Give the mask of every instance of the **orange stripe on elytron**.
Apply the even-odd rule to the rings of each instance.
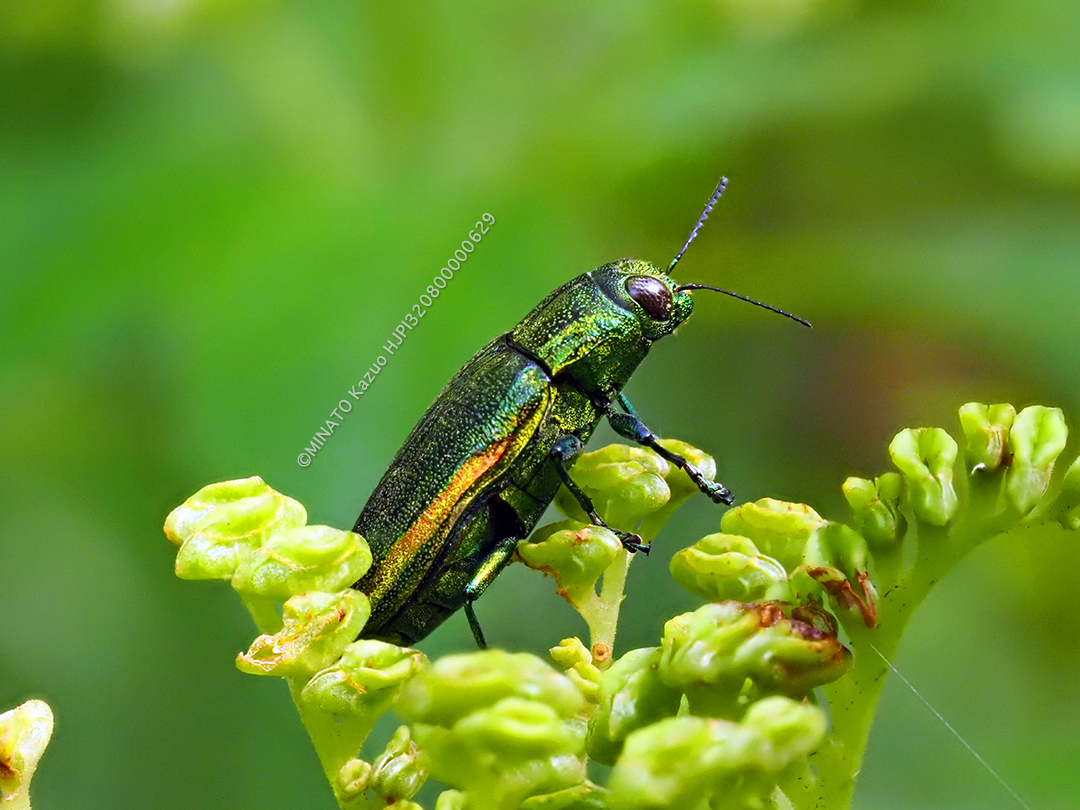
[[[504,454],[512,439],[512,435],[489,447],[483,454],[466,461],[446,486],[401,538],[391,547],[380,566],[376,582],[369,596],[373,602],[382,598],[395,582],[397,573],[403,568],[416,552],[418,548],[430,539],[450,514],[459,504],[461,497],[489,470],[494,467]]]

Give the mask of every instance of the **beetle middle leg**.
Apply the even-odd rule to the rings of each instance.
[[[706,479],[699,470],[682,456],[667,449],[658,442],[658,438],[639,418],[627,399],[621,393],[618,399],[627,412],[618,412],[610,402],[597,403],[606,416],[613,430],[620,435],[653,450],[662,457],[684,470],[701,491],[717,503],[732,504],[735,498],[730,490],[717,482]]]
[[[644,543],[639,535],[618,530],[611,527],[599,516],[590,498],[572,479],[566,466],[582,454],[583,448],[581,440],[573,434],[567,434],[556,441],[550,453],[558,473],[564,484],[581,506],[594,525],[608,529],[618,537],[624,548],[632,552],[649,553],[650,545]]]

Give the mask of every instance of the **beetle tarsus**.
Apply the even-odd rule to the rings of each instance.
[[[729,489],[715,482],[710,482],[706,480],[705,483],[709,485],[707,490],[702,490],[715,502],[730,505],[734,502],[734,495]]]
[[[625,549],[632,553],[642,553],[648,556],[651,549],[651,543],[644,543],[640,535],[620,532],[615,532]]]

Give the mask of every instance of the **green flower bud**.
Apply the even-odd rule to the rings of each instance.
[[[301,694],[302,705],[331,714],[374,719],[385,713],[397,698],[403,686],[418,672],[427,667],[427,659],[421,652],[373,639],[360,639],[348,645],[339,659],[332,666],[317,673],[304,687]]]
[[[550,705],[563,717],[574,716],[584,708],[584,700],[580,691],[569,679],[535,656],[525,653],[509,653],[499,650],[485,650],[474,653],[444,656],[436,661],[428,672],[410,681],[396,708],[406,719],[449,727],[472,712],[488,707],[507,697],[524,697]]]
[[[869,574],[869,555],[866,543],[862,536],[843,524],[829,523],[816,530],[808,541],[804,555],[804,563],[798,570],[797,574],[806,575],[825,589],[833,600],[835,606],[841,610],[857,612],[867,627],[873,627],[876,623],[877,611],[876,603],[877,593]]]
[[[525,698],[511,697],[467,715],[449,728],[418,723],[414,729],[418,742],[431,758],[431,776],[466,792],[468,807],[517,808],[526,797],[567,789],[584,782],[586,775],[582,749],[584,721],[563,719],[552,706]]]
[[[50,739],[53,728],[53,714],[48,704],[40,700],[29,700],[19,706],[0,715],[0,806],[14,810],[18,808],[29,808],[29,786],[39,761]]]
[[[578,716],[586,703],[574,683],[534,656],[489,649],[478,653],[447,656],[435,662],[430,671],[414,679],[405,689],[395,711],[413,722],[417,743],[430,755],[432,776],[466,792],[468,806],[516,808],[529,796],[559,791],[582,783],[585,779],[584,747],[585,723]]]
[[[1023,514],[1030,512],[1047,489],[1056,459],[1064,449],[1068,432],[1061,409],[1041,406],[1032,406],[1022,410],[1016,417],[1008,438],[1008,446],[1013,458],[1006,474],[1005,492],[1010,503]]]
[[[283,602],[294,595],[310,591],[337,592],[355,583],[370,568],[372,557],[366,542],[359,535],[325,526],[306,526],[277,531],[262,546],[246,556],[240,563],[232,580],[233,587],[240,593],[268,598]]]
[[[427,778],[428,766],[427,757],[411,739],[410,730],[407,726],[401,726],[395,733],[383,754],[373,763],[370,784],[371,789],[378,795],[386,799],[388,804],[411,798],[419,789]]]
[[[813,706],[778,696],[767,697],[752,704],[742,722],[743,727],[755,730],[761,737],[768,741],[770,750],[758,750],[754,755],[761,757],[759,764],[762,768],[776,767],[780,761],[791,761],[810,754],[822,744],[827,730],[827,724],[824,712]]]
[[[874,481],[850,476],[842,486],[843,492],[852,510],[857,528],[869,544],[874,547],[887,547],[902,539],[906,530],[906,520],[899,509],[899,500],[903,481],[899,474],[890,472],[882,475]]]
[[[372,768],[370,764],[358,758],[349,759],[338,771],[336,781],[335,792],[338,796],[355,801],[366,791],[370,783]]]
[[[241,560],[276,531],[305,525],[307,517],[304,508],[296,501],[276,492],[257,477],[207,485],[170,514],[164,526],[167,537],[180,548],[176,562],[176,575],[184,579],[227,579],[232,577]]]
[[[956,514],[959,504],[953,485],[953,473],[957,452],[956,442],[944,430],[936,428],[920,428],[901,431],[889,445],[890,456],[906,482],[909,503],[918,519],[931,525],[943,526]]]
[[[339,660],[310,679],[301,691],[297,703],[306,728],[314,741],[328,773],[337,771],[332,782],[341,807],[368,806],[362,794],[370,789],[401,797],[412,796],[414,782],[418,787],[427,774],[422,759],[412,762],[408,739],[402,740],[400,730],[374,767],[355,757],[378,719],[391,708],[401,691],[403,684],[426,665],[426,658],[420,652],[373,639],[361,639],[348,645]]]
[[[621,541],[610,531],[601,527],[570,520],[546,525],[518,544],[517,555],[529,567],[555,577],[558,593],[578,610],[588,596],[595,593],[596,582],[622,550]]]
[[[665,719],[638,730],[630,736],[609,780],[610,807],[630,810],[641,808],[688,808],[692,810],[706,810],[712,792],[711,785],[721,765],[717,760],[716,739],[719,733],[718,721],[686,716]]]
[[[311,592],[292,597],[283,605],[283,629],[272,635],[261,635],[252,644],[248,652],[237,656],[237,667],[250,674],[309,677],[333,663],[362,629],[370,614],[370,606],[367,596],[349,587],[340,593]]]
[[[721,521],[721,530],[728,534],[740,535],[750,539],[761,552],[775,559],[788,570],[793,570],[800,564],[805,543],[813,531],[825,522],[814,510],[804,504],[794,504],[766,498],[752,503],[745,503],[726,512]]]
[[[472,712],[454,724],[453,731],[457,742],[471,748],[498,752],[505,760],[546,758],[561,753],[574,753],[581,747],[584,728],[580,723],[567,723],[556,709],[539,701],[518,697],[508,697],[489,707]]]
[[[689,498],[700,491],[690,478],[686,471],[672,463],[668,463],[664,478],[671,493],[670,498],[663,506],[643,518],[638,533],[648,539],[656,538],[673,513]],[[681,456],[700,471],[703,477],[711,481],[715,480],[716,464],[713,458],[699,449],[687,443],[672,439],[658,439],[658,443],[666,449]]]
[[[592,654],[577,637],[565,639],[549,651],[553,660],[578,687],[590,703],[597,703],[600,698],[601,670],[593,664]]]
[[[752,541],[742,536],[718,533],[705,536],[693,546],[679,552],[671,559],[670,568],[672,576],[681,586],[709,601],[735,600],[742,602],[791,599],[787,573],[779,562],[760,553]]]
[[[609,525],[623,531],[632,532],[641,519],[663,507],[671,499],[671,490],[665,479],[670,473],[670,464],[650,450],[619,444],[612,444],[593,452],[582,454],[573,465],[573,477],[578,486],[590,497],[597,511]],[[561,487],[554,501],[557,508],[570,518],[583,522],[589,521],[577,500],[566,488]]]
[[[1006,459],[1008,434],[1016,415],[1015,409],[1009,404],[986,405],[972,402],[962,406],[958,412],[965,439],[965,459],[970,472],[982,471],[991,472],[997,470]]]
[[[456,790],[450,789],[442,792],[436,800],[435,810],[464,810],[466,798],[465,794]]]
[[[624,741],[630,733],[664,718],[674,716],[680,707],[681,692],[663,683],[659,670],[661,647],[630,650],[601,675],[602,699],[600,706],[590,721],[586,745],[589,757],[603,764],[612,765],[622,750]]]
[[[603,810],[606,806],[604,799],[607,791],[595,784],[587,781],[581,784],[555,792],[533,796],[523,801],[520,806],[521,810]]]
[[[769,697],[752,705],[741,723],[687,716],[666,719],[633,733],[611,775],[609,805],[617,810],[636,810],[648,808],[764,808],[779,779],[788,769],[795,767],[824,742],[826,727],[825,714],[815,707],[779,697]]]
[[[495,704],[465,715],[451,729],[420,724],[416,726],[417,741],[431,756],[431,772],[434,778],[466,791],[468,807],[517,808],[527,797],[555,792],[581,784],[585,779],[585,764],[582,754],[585,721],[563,718],[551,705],[524,698],[505,698]]]
[[[748,677],[764,691],[802,697],[815,687],[838,679],[851,665],[851,653],[839,642],[834,628],[831,633],[798,619],[785,617],[781,605],[774,603],[748,604],[726,602],[706,605],[696,611],[670,619],[665,626],[659,674],[665,683],[686,693],[694,713],[728,712]]]

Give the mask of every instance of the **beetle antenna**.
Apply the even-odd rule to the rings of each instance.
[[[777,313],[796,321],[808,327],[812,326],[810,322],[802,318],[772,306],[739,294],[711,286],[699,284],[685,284],[677,287],[676,291],[704,289],[720,292]]]
[[[695,238],[718,200],[724,191],[728,182],[727,177],[721,177],[719,182],[683,247],[673,259],[666,270],[669,274],[679,261]]]

